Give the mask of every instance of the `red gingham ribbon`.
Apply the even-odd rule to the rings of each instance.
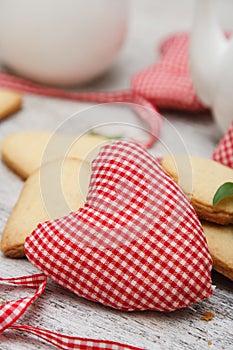
[[[156,140],[159,134],[161,126],[161,117],[155,106],[159,108],[168,108],[189,111],[202,111],[204,108],[198,99],[194,91],[188,65],[188,57],[189,35],[186,33],[176,35],[171,35],[161,43],[160,48],[161,57],[157,62],[150,67],[134,75],[131,81],[131,90],[127,90],[108,92],[72,92],[65,90],[50,88],[39,84],[33,83],[21,78],[2,72],[0,72],[0,86],[11,89],[40,95],[63,98],[80,101],[102,103],[121,102],[125,102],[137,104],[145,107],[145,110],[135,108],[137,114],[149,124],[150,130],[150,137],[148,141],[144,143],[138,143],[148,149]],[[232,132],[229,131],[217,148],[213,155],[213,159],[220,162],[225,165],[233,167],[232,155],[233,151]]]
[[[165,40],[160,48],[161,56],[161,60],[150,68],[146,70],[134,75],[131,82],[131,90],[127,90],[108,92],[72,92],[65,90],[48,87],[28,81],[25,79],[8,74],[0,71],[0,86],[11,89],[34,94],[68,99],[80,101],[100,103],[126,102],[145,107],[145,109],[139,108],[134,108],[139,117],[149,124],[150,132],[150,136],[147,142],[137,143],[146,148],[151,147],[158,137],[161,127],[161,116],[155,106],[163,108],[177,108],[183,110],[188,110],[195,111],[203,109],[193,89],[190,77],[188,71],[188,34],[179,34],[181,35],[172,36]]]
[[[25,297],[18,300],[10,301],[3,304],[0,308],[0,333],[7,329],[18,330],[31,334],[51,344],[60,349],[68,350],[72,349],[89,350],[99,350],[103,349],[108,350],[142,350],[142,348],[135,347],[117,342],[106,340],[101,340],[77,337],[70,336],[37,327],[15,323],[24,313],[35,300],[43,293],[46,286],[47,277],[43,274],[36,274],[15,278],[0,278],[0,284],[7,285],[14,285],[32,288],[36,288],[35,293],[31,296]]]
[[[125,102],[134,104],[133,109],[137,115],[149,125],[149,138],[147,142],[137,142],[143,147],[150,148],[156,140],[160,132],[162,119],[160,114],[155,107],[149,100],[138,94],[136,94],[132,91],[128,90],[109,92],[72,92],[65,90],[46,87],[6,73],[0,72],[0,86],[11,89],[29,93],[60,98],[89,102],[102,103]]]
[[[20,299],[7,302],[0,307],[0,330],[1,332],[10,327],[27,309],[33,302],[35,300],[43,293],[46,285],[46,277],[42,274],[35,274],[35,275],[19,277],[17,278],[0,278],[1,283],[17,285],[32,288],[37,288],[35,294],[31,297],[25,297]]]
[[[160,47],[161,58],[150,67],[134,75],[131,81],[131,89],[127,90],[108,92],[72,92],[65,90],[46,87],[6,73],[0,72],[0,86],[29,93],[81,101],[102,103],[109,102],[127,102],[138,103],[154,109],[155,104],[159,108],[169,108],[190,111],[199,111],[204,109],[197,97],[194,91],[192,84],[188,66],[188,56],[189,34],[185,34],[173,35],[164,40]]]

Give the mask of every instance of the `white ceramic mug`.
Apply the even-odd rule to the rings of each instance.
[[[19,0],[0,0],[0,54],[3,61],[7,66],[19,74],[36,81],[49,84],[64,85],[82,84],[96,77],[106,71],[112,63],[122,44],[126,33],[128,14],[128,0],[122,0]]]

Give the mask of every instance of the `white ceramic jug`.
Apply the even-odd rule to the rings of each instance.
[[[0,0],[0,56],[6,65],[19,74],[39,82],[60,85],[80,84],[94,78],[104,72],[112,63],[123,42],[126,33],[128,12],[128,0],[122,0],[7,0]]]
[[[193,83],[198,96],[204,105],[212,109],[213,114],[220,129],[224,134],[233,119],[233,38],[227,39],[224,32],[224,29],[220,20],[220,14],[225,15],[225,19],[228,18],[228,23],[227,28],[233,30],[233,0],[197,0],[194,22],[192,31],[190,49],[190,67]],[[231,28],[229,25],[231,19]]]

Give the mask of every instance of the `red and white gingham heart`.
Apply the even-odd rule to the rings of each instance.
[[[165,173],[153,157],[137,145],[123,141],[119,141],[103,148],[93,163],[89,194],[85,206],[78,211],[56,220],[41,223],[26,240],[25,252],[29,260],[44,273],[66,288],[85,298],[122,310],[139,310],[150,309],[164,311],[169,311],[188,306],[211,295],[212,289],[210,274],[212,265],[206,242],[199,220],[190,204],[173,180]]]
[[[103,246],[108,249],[105,253],[96,248],[99,257],[107,260],[97,261],[97,266],[92,266],[95,257],[87,253],[89,249],[93,250],[96,243],[87,247],[86,254],[78,256],[82,249],[76,243],[72,245],[69,239],[73,234],[69,225],[70,219],[75,220],[79,218],[74,214],[59,221],[57,226],[65,224],[60,233],[65,230],[61,243],[69,245],[64,246],[69,258],[64,261],[63,252],[59,257],[57,250],[59,246],[56,237],[52,237],[49,247],[44,247],[46,255],[42,257],[58,282],[79,294],[80,288],[85,296],[101,302],[99,295],[106,282],[107,289],[107,295],[113,295],[112,306],[121,308],[122,304],[126,304],[125,300],[136,290],[135,296],[142,295],[144,303],[141,307],[164,309],[169,310],[186,305],[211,295],[210,269],[211,262],[199,223],[188,203],[181,193],[175,191],[176,185],[166,177],[154,160],[147,158],[147,165],[144,166],[145,174],[151,174],[144,181],[149,181],[154,168],[155,197],[150,203],[155,205],[154,209],[147,206],[143,209],[136,201],[138,209],[144,212],[148,210],[145,221],[140,222],[140,216],[131,219],[132,225],[128,223],[126,212],[132,214],[130,207],[125,210],[125,216],[127,241],[130,245],[122,244],[120,251],[109,249],[109,242],[105,238],[108,231],[102,235]],[[143,114],[139,111],[140,116],[151,126],[151,137],[143,146],[150,147],[155,140],[159,132],[161,124],[161,118],[155,118],[156,111],[152,103],[161,108],[174,108],[193,111],[198,111],[203,109],[194,92],[188,70],[188,35],[182,34],[169,37],[161,45],[161,59],[158,63],[135,75],[132,80],[131,90],[112,92],[72,92],[50,88],[29,82],[20,78],[0,72],[0,86],[31,93],[71,99],[82,101],[102,102],[129,102],[145,106],[150,109]],[[52,331],[14,323],[25,311],[28,307],[43,291],[45,287],[46,279],[44,275],[35,275],[12,279],[0,278],[0,283],[13,283],[19,285],[34,286],[37,290],[32,297],[5,303],[0,308],[0,332],[8,328],[20,330],[33,334],[62,349],[84,348],[89,349],[137,349],[131,346],[108,341],[66,336]],[[213,154],[215,160],[233,168],[233,124]],[[77,261],[82,262],[80,266],[87,262],[86,269],[82,271],[80,280],[73,264]],[[112,277],[102,274],[102,268],[107,267],[108,259],[113,259],[106,271],[112,271]],[[48,222],[36,231],[48,229],[48,236],[54,228],[55,223],[50,227]],[[92,227],[96,220],[95,216],[90,216],[86,223],[87,227]],[[145,226],[150,215],[154,226],[154,231]],[[101,291],[92,290],[95,275],[99,277],[99,283],[95,286]],[[131,249],[130,231],[132,239],[136,237],[135,251]],[[171,230],[173,220],[177,214],[178,221]],[[142,155],[142,151],[134,149],[133,153]],[[86,236],[90,238],[94,233],[91,229]],[[143,264],[148,253],[148,266]],[[112,173],[114,186],[117,180]],[[54,262],[54,256],[58,257],[57,265]],[[148,285],[149,300],[145,289]],[[50,250],[53,245],[56,247],[55,251]],[[118,293],[123,289],[122,298]],[[169,188],[165,189],[165,179]],[[48,258],[51,252],[53,261]],[[101,297],[106,300],[105,296],[103,291]],[[113,272],[112,263],[117,270]],[[126,173],[124,164],[121,169]],[[87,276],[86,284],[82,279]],[[164,200],[168,196],[171,202]],[[119,224],[114,225],[115,232]],[[99,192],[97,204],[101,197]],[[33,245],[29,249],[37,249]],[[128,190],[133,187],[128,184]],[[78,250],[72,251],[73,246]],[[57,271],[61,272],[60,279]],[[65,284],[64,277],[68,278]],[[103,219],[101,227],[105,224]],[[155,113],[150,113],[153,108]],[[165,231],[169,226],[170,231]],[[122,193],[124,193],[124,181]],[[166,203],[163,208],[162,202]],[[170,284],[171,289],[167,290]]]
[[[171,35],[161,42],[160,49],[161,56],[157,62],[151,66],[133,75],[131,83],[132,89],[136,95],[140,95],[158,107],[163,108],[188,111],[192,112],[204,110],[204,107],[199,100],[194,90],[189,69],[189,34],[185,33]]]
[[[213,159],[216,161],[221,163],[226,166],[233,168],[233,121],[231,125],[231,126],[218,145],[213,154]]]

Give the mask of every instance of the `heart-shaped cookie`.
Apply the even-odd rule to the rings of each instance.
[[[170,311],[187,306],[210,296],[212,292],[211,277],[212,262],[201,225],[193,209],[179,188],[162,169],[155,159],[139,146],[123,141],[118,141],[108,146],[103,147],[92,165],[92,172],[88,195],[85,206],[79,210],[59,219],[39,224],[25,242],[25,252],[28,258],[34,265],[61,285],[83,297],[121,310],[143,310],[148,309]]]

